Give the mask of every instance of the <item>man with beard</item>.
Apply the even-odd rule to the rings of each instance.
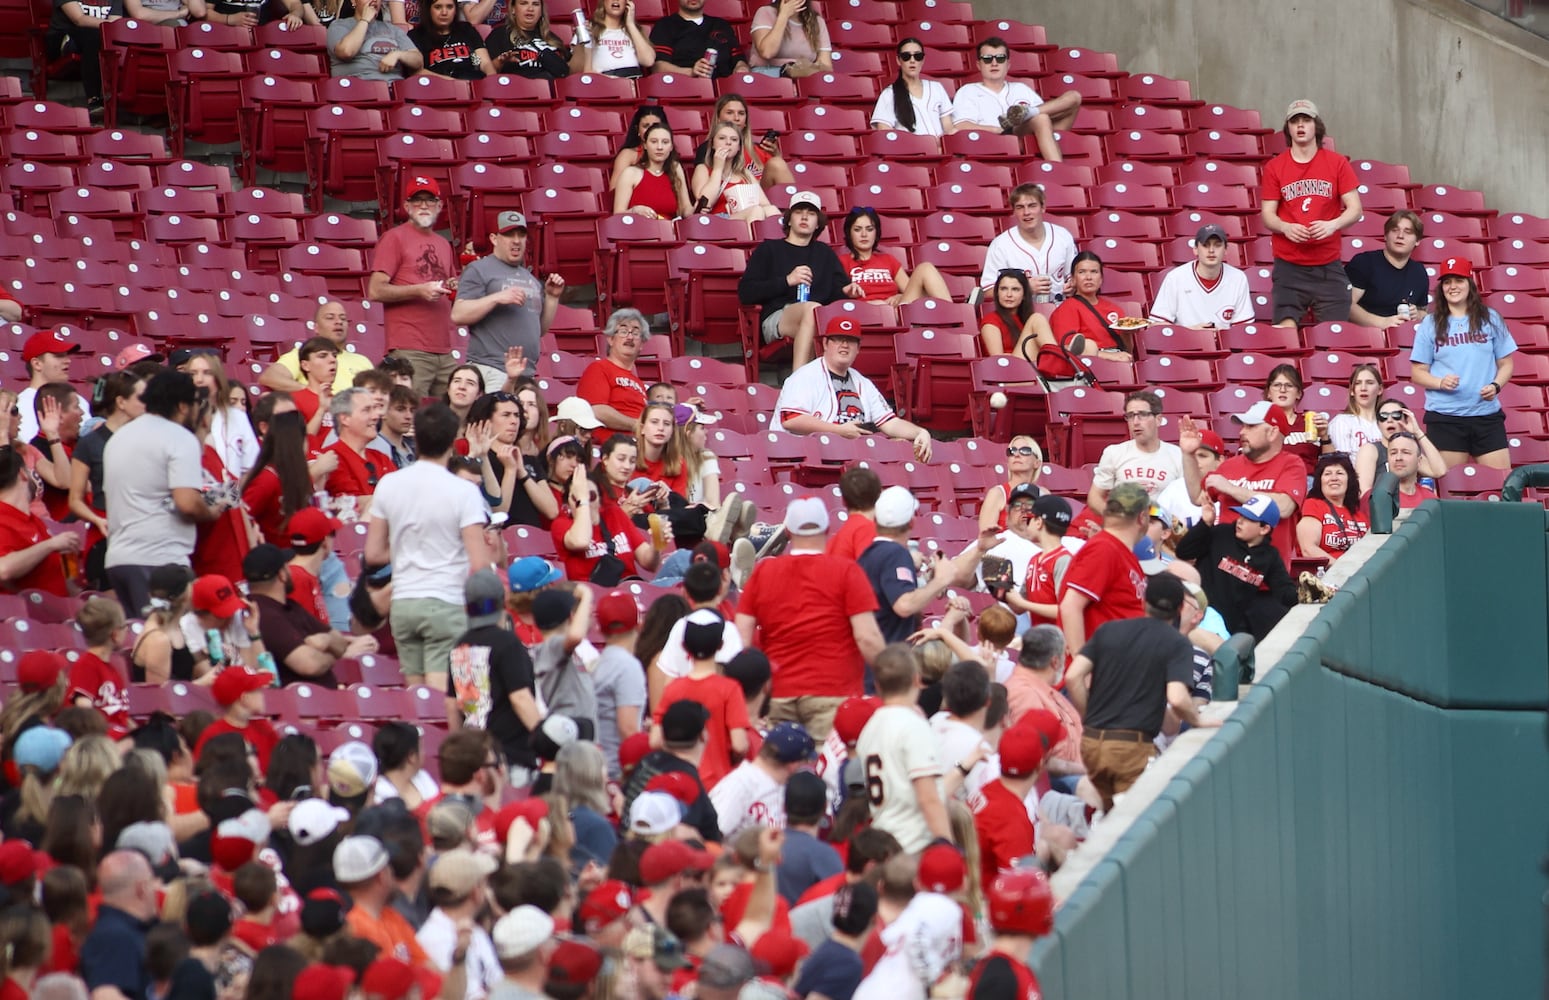
[[[828,225],[818,196],[811,191],[795,193],[781,222],[786,232],[785,238],[764,240],[750,256],[737,290],[742,304],[762,306],[760,320],[763,343],[784,339],[792,341],[793,369],[799,369],[810,361],[817,332],[815,313],[817,307],[847,297],[864,299],[864,291],[849,281],[849,277],[832,248],[816,237]]]
[[[419,397],[438,396],[445,390],[456,360],[451,353],[452,326],[450,296],[456,288],[455,259],[450,243],[433,230],[442,206],[440,186],[434,178],[411,175],[406,182],[404,207],[409,220],[383,233],[374,251],[367,298],[382,303],[388,352],[407,361],[414,367],[414,389]]]
[[[214,521],[233,505],[224,492],[211,503],[202,492],[201,447],[193,432],[201,409],[210,405],[208,399],[201,399],[191,375],[166,371],[151,380],[142,395],[147,412],[115,433],[103,452],[104,475],[109,513],[109,539],[104,565],[119,600],[128,613],[139,614],[149,605],[149,578],[155,568],[168,564],[189,565],[196,541],[196,523]]]
[[[336,632],[293,599],[288,552],[266,543],[253,548],[242,561],[251,600],[260,612],[260,632],[266,649],[274,656],[281,685],[307,680],[322,687],[335,688],[339,686],[331,669],[339,658],[354,657],[377,651],[377,642],[373,636],[348,637]]]
[[[1198,496],[1202,487],[1213,504],[1225,500],[1217,520],[1221,525],[1231,524],[1240,516],[1233,508],[1260,494],[1272,499],[1280,515],[1270,540],[1288,567],[1292,561],[1294,514],[1306,496],[1307,473],[1299,457],[1284,450],[1284,437],[1292,428],[1281,408],[1261,399],[1244,413],[1231,418],[1241,426],[1239,453],[1223,462],[1214,474],[1204,475],[1195,455],[1204,439],[1193,418],[1183,417],[1179,423],[1179,444],[1184,458],[1184,475],[1191,496]]]
[[[373,367],[370,359],[346,348],[350,325],[346,307],[338,301],[330,300],[320,304],[310,325],[314,336],[327,338],[336,344],[337,366],[332,388],[336,394],[353,385],[356,375]],[[272,391],[296,392],[307,387],[300,367],[299,348],[294,348],[282,355],[263,372],[258,384]]]

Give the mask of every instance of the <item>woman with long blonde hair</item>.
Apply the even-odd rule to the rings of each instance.
[[[771,203],[756,177],[749,173],[745,158],[743,130],[731,122],[719,122],[713,128],[703,154],[694,170],[691,185],[696,200],[695,210],[753,222],[778,215],[782,212]]]
[[[590,20],[591,43],[575,45],[570,61],[570,70],[576,73],[595,73],[624,78],[635,78],[645,75],[655,63],[657,53],[646,33],[637,23],[634,0],[599,0]]]
[[[505,25],[492,32],[487,39],[487,47],[496,72],[540,79],[556,79],[570,75],[571,50],[551,29],[543,0],[514,0]]]
[[[685,497],[687,493],[687,468],[683,453],[683,441],[677,427],[674,407],[665,403],[652,403],[647,405],[638,418],[635,433],[638,446],[636,467],[640,474],[658,482],[665,483],[671,492]]]

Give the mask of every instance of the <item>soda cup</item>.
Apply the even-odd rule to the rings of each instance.
[[[715,47],[710,47],[705,50],[704,59],[709,64],[711,75],[713,75],[717,65],[719,52]]]
[[[207,650],[211,664],[218,667],[225,664],[225,656],[220,629],[207,629],[206,636]]]
[[[1309,411],[1304,412],[1304,423],[1305,433],[1308,438],[1316,439],[1318,435],[1316,430],[1315,415],[1314,411]]]
[[[797,293],[796,302],[805,302],[809,301],[810,295],[810,283],[801,283],[797,285]]]

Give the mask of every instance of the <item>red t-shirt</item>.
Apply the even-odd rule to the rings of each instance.
[[[45,523],[28,510],[20,510],[7,503],[0,503],[0,555],[7,555],[27,549],[48,539],[50,535]],[[48,554],[25,576],[9,585],[0,584],[0,592],[15,593],[34,588],[58,596],[69,596],[62,555],[58,553]]]
[[[755,644],[767,654],[772,666],[772,695],[778,698],[804,696],[843,697],[863,694],[864,659],[854,640],[849,617],[878,610],[877,599],[866,575],[856,562],[824,554],[790,555],[759,561],[741,594],[738,611],[756,618],[760,635]]]
[[[1056,338],[1062,339],[1069,333],[1078,331],[1100,348],[1127,349],[1126,345],[1116,339],[1108,327],[1124,315],[1123,309],[1112,301],[1099,296],[1095,307],[1109,326],[1099,320],[1091,308],[1072,297],[1063,301],[1049,317],[1050,326]]]
[[[825,554],[853,561],[867,548],[876,537],[876,528],[874,520],[861,514],[851,513],[839,530],[828,540]]]
[[[248,946],[254,953],[279,942],[275,929],[272,924],[260,923],[248,918],[242,918],[233,924],[231,933],[234,938]]]
[[[10,978],[5,978],[0,984],[0,1000],[28,1000],[30,993]]]
[[[372,255],[371,271],[385,273],[393,285],[411,285],[450,279],[456,274],[455,259],[450,243],[435,232],[422,232],[408,221],[382,234]],[[451,296],[442,296],[433,301],[416,298],[384,305],[385,344],[389,351],[399,349],[445,354],[451,351]]]
[[[751,726],[742,689],[738,683],[722,675],[714,675],[705,678],[681,677],[669,682],[654,715],[654,721],[660,724],[668,707],[680,701],[694,701],[704,706],[711,713],[705,728],[705,745],[699,766],[699,774],[707,792],[731,771],[730,732],[737,729],[750,730]]]
[[[1000,332],[1002,353],[1011,354],[1020,336],[1020,330],[1011,328],[999,313],[992,310],[981,319],[981,326],[991,326]]]
[[[338,455],[338,466],[328,478],[324,489],[333,496],[367,496],[372,495],[380,478],[397,469],[391,457],[369,446],[363,456],[341,440],[324,450]]]
[[[742,882],[735,886],[721,906],[721,911],[726,931],[729,935],[742,920],[753,890],[753,882]],[[790,921],[789,906],[783,897],[775,895],[775,911],[771,919],[770,930],[782,932],[788,935],[792,933]]]
[[[78,970],[79,956],[78,949],[67,925],[63,923],[53,925],[51,931],[52,949],[48,960],[40,970],[40,976],[58,972],[74,975]]]
[[[839,260],[851,283],[860,285],[867,301],[883,301],[900,293],[896,276],[902,268],[901,261],[888,254],[875,252],[864,262],[859,261],[848,251],[838,253]]]
[[[1369,525],[1365,519],[1341,507],[1336,510],[1326,500],[1309,498],[1300,506],[1299,517],[1304,518],[1312,517],[1320,524],[1319,546],[1336,559],[1369,531]]]
[[[1234,484],[1249,487],[1257,494],[1280,493],[1288,495],[1299,508],[1305,496],[1307,477],[1304,465],[1297,456],[1283,450],[1263,463],[1252,463],[1243,454],[1226,459],[1216,472]],[[1295,514],[1282,517],[1270,539],[1288,567],[1293,559]],[[1208,490],[1211,500],[1220,501],[1218,524],[1234,523],[1239,515],[1230,509],[1238,503],[1212,490]]]
[[[1398,494],[1399,506],[1401,510],[1412,509],[1419,506],[1424,500],[1436,498],[1437,494],[1428,487],[1417,485],[1415,493],[1411,494],[1405,494],[1401,490]]]
[[[281,512],[281,485],[278,475],[271,466],[267,466],[254,475],[243,495],[244,505],[257,526],[264,541],[282,548],[289,548],[291,544],[289,535],[284,532],[286,521]]]
[[[73,703],[77,696],[84,696],[107,719],[111,731],[120,737],[130,729],[126,681],[116,669],[89,651],[82,651],[71,668],[66,699],[67,704]]]
[[[221,514],[216,520],[201,523],[197,526],[196,545],[192,559],[192,567],[197,575],[220,574],[233,581],[245,578],[241,563],[251,548],[243,511],[239,508],[232,508]],[[208,483],[226,483],[228,479],[224,465],[213,447],[207,445],[204,449],[201,462]]]
[[[609,406],[631,420],[636,420],[644,410],[647,400],[645,387],[634,371],[620,367],[606,358],[600,358],[585,369],[577,386],[577,395],[594,405],[600,404]],[[593,442],[599,445],[607,441],[614,432],[607,428],[599,428],[592,433]]]
[[[664,482],[671,491],[681,496],[686,496],[688,488],[687,479],[688,474],[686,463],[681,467],[677,475],[671,476],[664,473],[664,460],[652,461],[641,456],[639,464],[642,468],[641,474],[655,481]]]
[[[1070,589],[1076,589],[1090,599],[1083,613],[1085,635],[1088,641],[1105,622],[1141,617],[1144,613],[1145,576],[1131,548],[1109,531],[1103,530],[1089,539],[1075,555],[1065,573],[1061,596]],[[1069,650],[1072,656],[1080,650]]]
[[[279,741],[279,736],[268,721],[257,718],[251,719],[246,727],[235,727],[223,717],[218,719],[204,730],[195,747],[196,759],[207,742],[215,736],[225,733],[237,733],[243,736],[244,740],[254,748],[259,758],[260,769],[266,773],[271,753]]]
[[[1347,157],[1330,150],[1318,149],[1308,163],[1298,163],[1288,148],[1266,164],[1262,174],[1261,199],[1278,201],[1276,216],[1286,222],[1305,225],[1315,221],[1332,221],[1343,212],[1342,195],[1357,189],[1359,182]],[[1276,259],[1303,266],[1325,265],[1340,259],[1343,238],[1338,232],[1323,240],[1295,243],[1280,232],[1272,235],[1272,252]]]
[[[309,424],[321,405],[321,401],[312,389],[302,389],[291,395],[305,424]],[[325,410],[316,434],[307,435],[307,445],[310,453],[321,450],[334,425],[332,413]]]
[[[600,505],[602,525],[594,525],[592,544],[582,553],[573,552],[564,545],[564,537],[574,523],[574,517],[566,510],[551,525],[551,536],[566,570],[567,578],[573,581],[587,581],[597,563],[607,552],[603,531],[605,527],[613,542],[615,555],[625,563],[625,577],[639,575],[633,551],[648,538],[617,504],[604,502]]]
[[[1075,558],[1062,546],[1057,546],[1047,552],[1040,552],[1029,561],[1024,582],[1023,597],[1030,602],[1041,604],[1058,604],[1058,589],[1055,578],[1057,564],[1061,558]],[[1031,614],[1032,624],[1059,624],[1057,619]]]
[[[288,565],[293,587],[290,598],[326,625],[330,620],[326,603],[323,596],[318,578],[302,566],[293,562]]]
[[[979,796],[974,797],[975,809],[973,819],[979,841],[982,885],[988,886],[1000,869],[1012,867],[1017,860],[1034,852],[1035,828],[1024,803],[998,779],[984,785]]]

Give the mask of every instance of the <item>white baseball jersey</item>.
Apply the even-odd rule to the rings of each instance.
[[[999,131],[999,120],[1013,105],[1026,105],[1030,114],[1036,111],[1044,102],[1040,95],[1029,85],[1018,81],[1007,81],[999,92],[992,91],[982,82],[969,83],[960,87],[953,101],[951,113],[955,123],[960,127],[971,124],[975,124]]]
[[[771,429],[783,430],[783,416],[793,413],[807,414],[832,423],[867,422],[879,426],[896,416],[891,406],[868,378],[853,368],[842,378],[829,371],[822,356],[794,371],[787,379],[778,397],[771,422]]]
[[[952,102],[941,83],[925,79],[922,83],[923,94],[921,98],[910,97],[916,118],[915,134],[941,137],[944,133],[941,118],[952,115]],[[890,128],[901,129],[897,117],[894,94],[891,87],[883,87],[869,122],[874,126],[879,124]]]
[[[1186,480],[1181,476],[1167,484],[1153,499],[1155,505],[1172,519],[1181,523],[1190,528],[1202,518],[1202,508],[1194,503],[1188,492]]]
[[[1070,232],[1058,224],[1045,221],[1046,232],[1042,247],[1035,247],[1026,241],[1014,227],[996,236],[989,246],[980,282],[981,287],[992,287],[1002,269],[1022,271],[1030,276],[1041,275],[1054,278],[1054,290],[1057,294],[1071,275],[1072,262],[1076,254],[1075,242]]]
[[[907,854],[916,854],[931,842],[932,836],[916,800],[913,781],[922,777],[939,778],[942,772],[937,750],[937,741],[927,720],[912,706],[884,705],[875,712],[863,730],[857,744],[857,754],[862,760],[874,826],[893,835]]]
[[[1111,490],[1120,482],[1133,482],[1143,486],[1153,498],[1170,482],[1183,479],[1182,450],[1175,444],[1163,441],[1156,452],[1143,452],[1133,440],[1126,440],[1106,447],[1094,472],[1092,485],[1105,490]]]
[[[1236,323],[1250,322],[1255,315],[1246,275],[1240,270],[1228,264],[1223,264],[1222,273],[1215,287],[1207,289],[1197,276],[1194,263],[1186,263],[1166,273],[1150,312],[1152,318],[1190,328],[1208,326],[1223,330]]]
[[[715,808],[723,838],[728,841],[743,829],[754,826],[784,829],[786,820],[784,809],[784,785],[777,782],[752,760],[742,762],[729,774],[716,784],[709,794]]]
[[[936,738],[940,756],[944,766],[954,766],[972,754],[981,744],[987,752],[985,757],[973,766],[961,785],[956,797],[972,808],[984,785],[1000,776],[998,756],[985,740],[981,732],[966,723],[953,719],[944,709],[930,718],[930,727]]]
[[[836,732],[831,729],[821,747],[816,765],[817,773],[824,779],[827,789],[830,815],[836,814],[844,800],[843,772],[848,756],[846,747]]]

